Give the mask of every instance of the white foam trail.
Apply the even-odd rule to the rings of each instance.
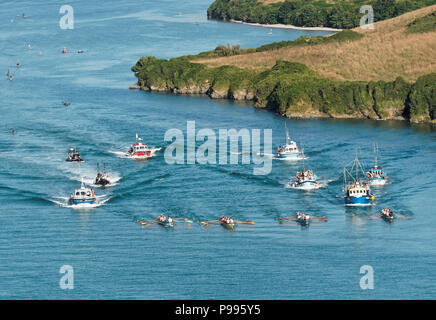
[[[318,180],[318,186],[317,188],[309,187],[294,187],[292,186],[294,182],[295,181],[283,182],[282,183],[286,189],[306,190],[314,190],[323,188],[327,187],[329,183],[335,181],[331,179],[329,180]]]
[[[273,157],[274,160],[289,161],[293,161],[293,162],[297,161],[306,160],[310,158],[308,157],[304,156],[306,157],[289,158],[285,158]]]
[[[263,153],[256,153],[257,156],[271,157],[272,158],[276,156],[275,154]]]
[[[334,181],[335,180],[329,179],[331,180],[319,180],[319,182],[320,188],[324,188],[328,186],[328,184]]]
[[[128,154],[124,152],[119,151],[115,151],[109,150],[108,152],[116,155],[120,158],[129,158]]]

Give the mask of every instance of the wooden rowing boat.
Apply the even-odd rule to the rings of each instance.
[[[235,223],[228,223],[225,221],[220,221],[221,225],[225,228],[230,230],[234,230],[235,226]]]

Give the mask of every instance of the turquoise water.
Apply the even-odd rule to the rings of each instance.
[[[265,176],[252,175],[253,165],[167,165],[162,152],[150,162],[135,162],[118,157],[115,153],[126,150],[138,132],[148,144],[165,147],[164,134],[170,128],[186,129],[186,121],[195,119],[197,128],[250,128],[273,129],[273,145],[282,144],[284,137],[284,120],[276,115],[247,106],[204,98],[145,93],[126,89],[136,81],[129,69],[142,54],[168,58],[212,49],[219,44],[238,43],[243,47],[253,47],[275,41],[295,38],[305,33],[301,31],[268,29],[206,20],[205,12],[211,1],[192,0],[187,2],[167,1],[117,1],[69,1],[75,12],[75,30],[61,30],[58,25],[60,3],[44,4],[33,1],[3,2],[0,6],[0,64],[4,73],[10,68],[14,76],[13,82],[3,76],[0,89],[0,298],[25,299],[313,299],[427,299],[436,297],[435,182],[436,133],[429,125],[410,125],[404,122],[337,120],[288,120],[292,138],[304,143],[309,165],[326,186],[314,192],[298,192],[285,186],[301,165],[274,160],[272,173]],[[379,143],[380,162],[387,170],[392,184],[373,190],[377,200],[373,208],[344,208],[341,189],[343,166],[352,160],[357,149],[363,164],[373,164],[373,142]],[[116,186],[95,192],[108,201],[93,210],[75,210],[58,205],[79,185],[81,175],[90,180],[95,176],[97,162],[106,163],[111,176],[120,178]],[[293,214],[298,210],[329,218],[327,223],[304,227],[277,224],[276,218]],[[194,224],[185,226],[178,224],[172,231],[157,226],[142,228],[137,219],[153,219],[159,213],[192,219]],[[215,219],[222,214],[256,222],[255,227],[241,226],[234,232],[215,226],[203,229],[199,221]],[[368,218],[383,207],[390,207],[414,219],[396,221],[391,224]],[[61,290],[59,269],[63,264],[74,267],[74,290]],[[362,290],[359,285],[361,265],[371,265],[374,270],[374,290]],[[69,146],[76,146],[86,160],[81,166],[64,162]],[[24,12],[28,19],[17,19],[16,15]],[[71,50],[69,54],[60,54],[64,46]],[[17,60],[22,64],[19,70],[14,67]],[[67,109],[61,101],[72,102]]]

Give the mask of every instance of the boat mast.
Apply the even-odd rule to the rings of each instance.
[[[286,119],[285,122],[285,127],[286,141],[286,145],[290,144],[289,143],[289,139],[290,140],[289,134],[286,122]]]
[[[378,154],[378,145],[376,144],[374,144],[375,160],[375,167],[379,166],[378,165],[378,156],[377,158]]]
[[[357,153],[356,155],[355,163],[356,167],[356,179],[357,183],[359,181],[359,177],[358,172],[359,172],[358,167],[358,162]]]

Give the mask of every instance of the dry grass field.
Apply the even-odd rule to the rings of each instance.
[[[229,65],[260,70],[270,68],[275,64],[277,59],[303,63],[324,77],[337,80],[361,81],[380,80],[391,81],[400,76],[409,81],[414,81],[421,75],[436,72],[436,32],[409,34],[405,33],[408,24],[418,17],[421,17],[436,11],[436,4],[416,11],[410,12],[398,17],[376,23],[373,30],[364,30],[357,28],[353,30],[364,34],[363,38],[352,42],[332,43],[310,46],[287,48],[277,50],[218,58],[214,58],[192,61],[199,63],[203,63],[210,67]]]

